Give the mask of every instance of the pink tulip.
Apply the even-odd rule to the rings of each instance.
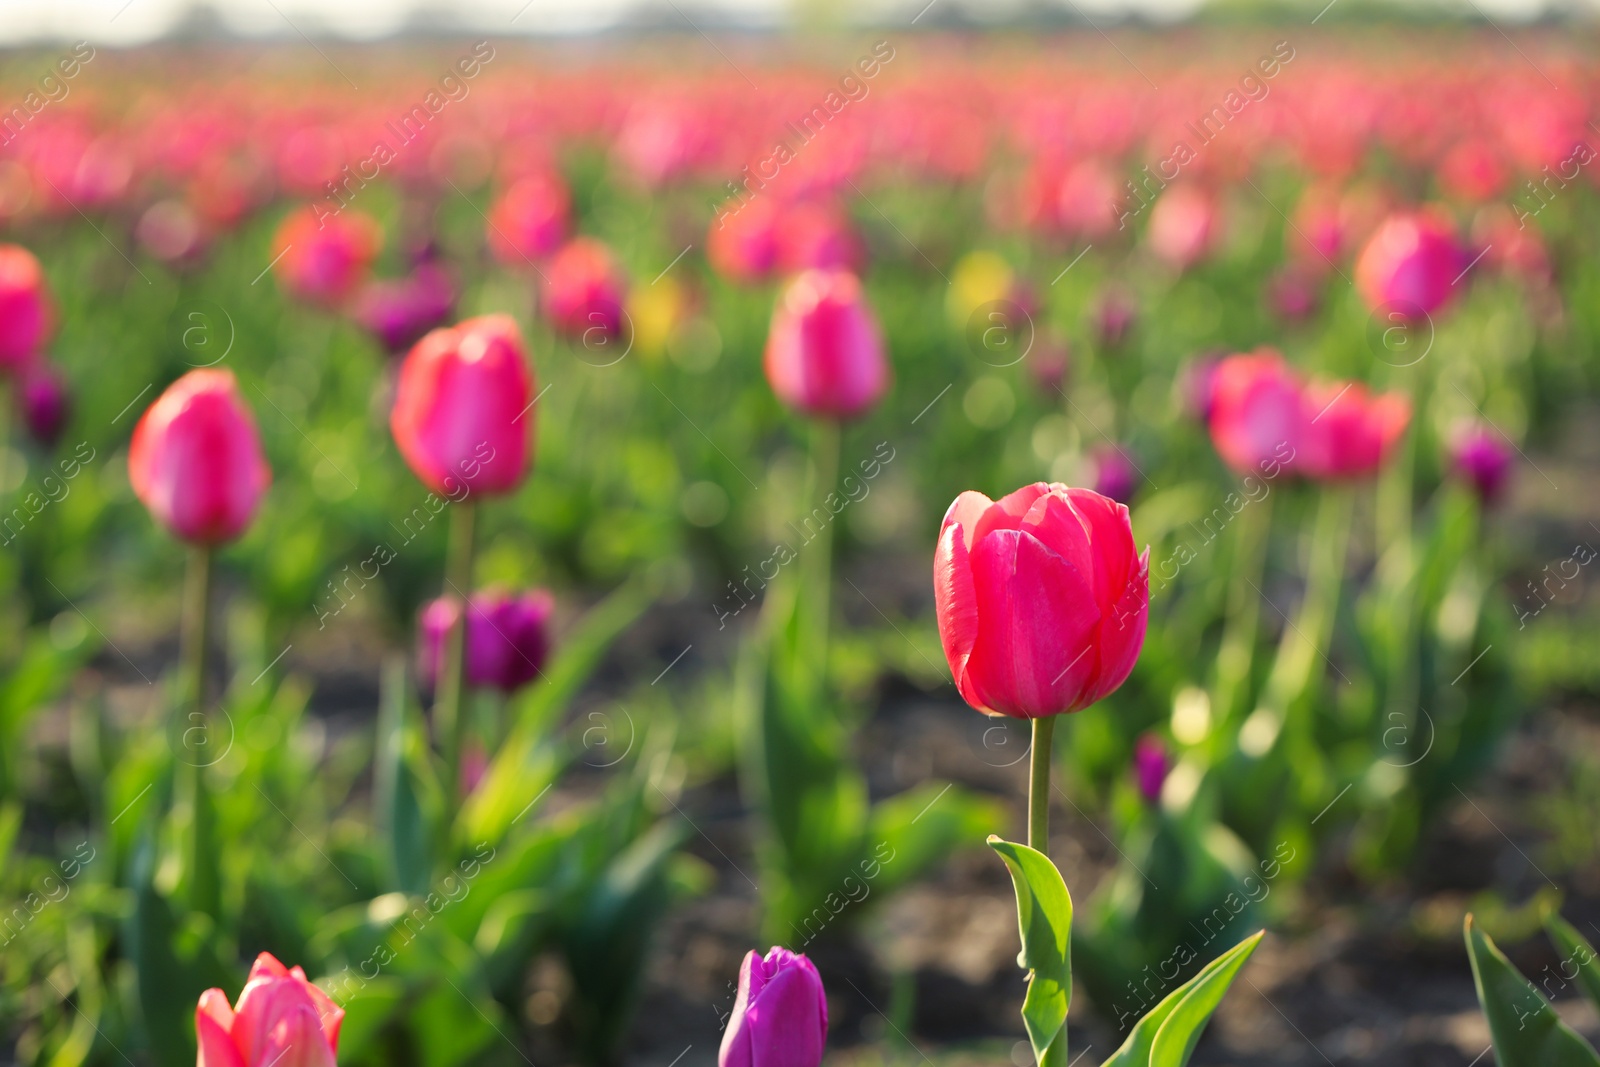
[[[1232,355],[1218,362],[1210,376],[1210,411],[1208,421],[1213,443],[1221,457],[1233,470],[1244,475],[1258,475],[1269,469],[1292,467],[1305,445],[1307,419],[1300,381],[1274,350],[1262,348],[1249,355]]]
[[[941,642],[961,696],[985,714],[1035,718],[1078,711],[1108,696],[1127,679],[1143,645],[1148,611],[1148,552],[1136,554],[1127,507],[1089,490],[1036,482],[995,501],[973,490],[958,495],[944,518],[934,562],[936,613]]]
[[[772,198],[757,198],[747,203],[727,209],[712,220],[707,237],[707,256],[713,268],[724,277],[739,284],[753,284],[769,278],[778,265],[778,212]]]
[[[558,330],[585,343],[610,341],[622,332],[625,281],[613,255],[604,244],[591,238],[579,237],[562,247],[543,268],[545,311]]]
[[[45,341],[52,329],[54,316],[47,284],[38,260],[30,251],[18,245],[4,244],[0,246],[0,371],[15,371],[28,365]]]
[[[1390,215],[1368,242],[1356,263],[1356,285],[1371,310],[1391,308],[1407,318],[1429,315],[1445,305],[1456,293],[1455,283],[1469,263],[1451,225],[1437,215],[1425,212]]]
[[[191,543],[216,544],[233,540],[247,528],[271,479],[251,413],[238,391],[231,371],[197,368],[175,381],[146,411],[133,431],[128,458],[128,477],[135,494],[157,520],[178,537]]]
[[[1388,456],[1407,426],[1410,415],[1410,401],[1401,394],[1393,393],[1372,396],[1361,382],[1330,382],[1309,387],[1304,394],[1306,426],[1305,447],[1299,468],[1313,478],[1328,480],[1367,476],[1376,471]]]
[[[1485,426],[1471,424],[1457,432],[1450,443],[1450,464],[1456,475],[1466,481],[1486,504],[1496,502],[1503,493],[1512,465],[1512,449],[1502,437]]]
[[[519,268],[541,259],[559,247],[567,232],[570,196],[564,183],[553,173],[541,171],[520,178],[504,191],[490,208],[488,215],[488,244],[496,259],[510,267]]]
[[[401,364],[390,428],[402,455],[421,481],[436,492],[451,496],[465,484],[472,492],[504,493],[519,485],[531,461],[533,378],[516,324],[508,315],[490,315],[464,321],[454,327],[435,330],[419,341]]]
[[[1191,184],[1173,186],[1159,198],[1152,209],[1147,238],[1152,250],[1162,260],[1178,270],[1187,269],[1200,261],[1211,251],[1219,236],[1218,212],[1214,198],[1207,192]]]
[[[890,369],[884,354],[881,331],[864,297],[859,280],[850,272],[813,270],[794,278],[781,295],[770,326],[764,361],[767,378],[780,401],[807,415],[844,420],[864,413],[876,404],[890,385]]]
[[[209,989],[200,996],[196,1011],[198,1047],[197,1067],[334,1067],[340,1027],[345,1013],[323,991],[309,981],[300,966],[288,969],[270,953],[259,954],[235,1006],[231,1008],[221,988]]]
[[[718,1067],[818,1067],[823,1057],[828,1025],[826,995],[816,968],[806,956],[775,946],[764,957],[749,951],[741,967],[738,992],[719,1050]]]
[[[381,230],[369,216],[348,209],[335,213],[319,204],[292,212],[279,227],[273,243],[276,259],[273,268],[285,288],[297,297],[325,305],[338,305],[360,286],[381,246]]]
[[[550,649],[549,624],[555,603],[546,591],[533,591],[517,595],[492,590],[472,594],[469,603],[466,632],[466,675],[468,684],[476,688],[496,689],[508,695],[539,676]],[[435,683],[443,656],[445,641],[459,611],[455,599],[441,598],[427,605],[421,616],[419,674],[429,688]]]
[[[1118,349],[1124,344],[1137,320],[1137,308],[1130,297],[1115,289],[1109,289],[1102,294],[1094,312],[1093,329],[1100,346],[1107,349]]]
[[[830,270],[857,270],[860,264],[862,252],[846,214],[834,204],[806,201],[785,206],[778,213],[776,232],[778,261],[784,271],[794,273],[813,269]]]

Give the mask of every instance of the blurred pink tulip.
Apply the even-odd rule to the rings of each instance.
[[[1292,468],[1306,447],[1307,422],[1301,382],[1276,351],[1264,348],[1247,355],[1232,355],[1218,362],[1210,376],[1210,411],[1208,420],[1212,441],[1222,459],[1240,475],[1259,475],[1269,469]]]
[[[1450,464],[1455,474],[1464,480],[1473,488],[1484,503],[1491,504],[1499,500],[1504,490],[1511,470],[1513,450],[1506,440],[1486,426],[1474,424],[1461,428],[1452,438],[1449,448]]]
[[[374,335],[390,354],[398,354],[407,350],[429,331],[445,322],[451,315],[455,302],[455,286],[446,269],[432,262],[423,262],[409,275],[403,278],[374,280],[364,286],[355,301],[352,313],[357,322]]]
[[[326,305],[337,305],[354,292],[364,280],[381,244],[381,229],[370,217],[352,210],[343,210],[336,214],[320,205],[301,208],[287,216],[277,231],[273,245],[276,258],[273,268],[285,288],[299,298]]]
[[[586,344],[607,342],[621,334],[624,320],[624,278],[610,249],[594,238],[578,237],[563,246],[541,269],[544,278],[543,301],[545,312],[559,331]]]
[[[534,420],[533,377],[517,325],[508,315],[488,315],[430,332],[416,344],[401,364],[390,426],[401,454],[418,478],[434,492],[453,497],[466,485],[472,492],[503,493],[517,488],[531,463]]]
[[[56,367],[43,357],[38,357],[19,376],[16,398],[23,422],[31,436],[44,447],[50,447],[57,441],[70,413],[70,396],[65,378]]]
[[[874,407],[890,384],[890,369],[884,353],[881,333],[856,276],[845,271],[812,270],[795,278],[781,294],[769,331],[764,360],[767,378],[779,400],[806,415],[843,420],[855,417]]]
[[[4,243],[0,248],[0,371],[16,371],[28,365],[44,343],[53,327],[54,315],[48,286],[37,258],[24,247]]]
[[[251,413],[239,393],[231,371],[198,368],[178,379],[148,408],[133,431],[128,457],[128,478],[136,496],[160,523],[184,541],[201,544],[223,543],[237,538],[248,526],[271,479]]]
[[[495,689],[508,695],[539,676],[550,649],[549,625],[555,602],[548,592],[540,590],[515,595],[496,590],[486,590],[470,596],[465,639],[467,684],[476,688]],[[445,641],[459,611],[456,600],[442,598],[429,603],[421,616],[420,631],[419,675],[427,687],[435,684],[444,652]]]
[[[778,211],[772,199],[759,197],[744,204],[726,209],[711,221],[707,239],[707,256],[713,268],[724,277],[739,284],[752,284],[768,279],[778,266]]]
[[[1455,283],[1468,264],[1452,225],[1439,215],[1427,211],[1390,215],[1365,246],[1356,264],[1356,285],[1369,307],[1375,311],[1386,308],[1408,318],[1430,315],[1448,303],[1456,291]]]
[[[560,246],[567,233],[570,196],[564,182],[553,172],[537,172],[522,176],[501,193],[488,212],[488,240],[491,251],[502,264],[515,268],[525,267],[544,258]]]
[[[1398,392],[1372,396],[1363,383],[1350,381],[1311,385],[1304,392],[1306,427],[1304,452],[1298,469],[1314,478],[1326,480],[1360,477],[1374,473],[1388,457],[1410,420],[1410,401]]]
[[[1156,202],[1151,211],[1147,240],[1156,256],[1171,266],[1181,270],[1191,267],[1207,256],[1219,239],[1219,214],[1215,199],[1211,194],[1190,183],[1170,187]]]

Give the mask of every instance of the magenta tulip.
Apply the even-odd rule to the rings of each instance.
[[[1409,319],[1429,315],[1445,305],[1457,291],[1456,283],[1469,263],[1449,221],[1429,212],[1392,215],[1383,222],[1364,248],[1356,264],[1356,285],[1371,310],[1387,309]]]
[[[1138,473],[1133,463],[1122,450],[1110,443],[1093,448],[1090,457],[1094,472],[1094,492],[1125,505],[1131,498],[1138,483]]]
[[[971,706],[987,714],[1035,718],[1082,710],[1110,694],[1128,678],[1143,644],[1148,612],[1148,551],[1136,553],[1127,507],[1090,490],[1035,482],[995,501],[973,490],[958,495],[944,518],[934,563],[936,614],[942,644],[960,693]]]
[[[765,370],[769,383],[781,401],[806,415],[843,420],[864,414],[878,402],[890,384],[890,371],[878,325],[867,303],[858,278],[846,271],[811,270],[792,280],[781,296],[771,324],[765,354]]]
[[[289,969],[265,951],[258,956],[235,1006],[230,1006],[222,989],[210,988],[200,996],[196,1011],[198,1047],[197,1067],[334,1067],[340,1027],[345,1013],[319,988],[310,982],[300,966]]]
[[[0,371],[16,371],[27,366],[47,339],[53,324],[53,311],[46,281],[38,260],[30,251],[18,245],[0,244]]]
[[[143,415],[133,432],[128,457],[128,476],[135,494],[160,523],[183,540],[200,544],[217,544],[235,539],[247,528],[271,479],[251,413],[239,393],[232,373],[224,370],[197,369],[174,382]]]
[[[564,183],[553,173],[541,171],[520,178],[502,193],[489,210],[488,240],[490,249],[497,260],[510,267],[526,267],[554,251],[566,237],[570,196]]]
[[[1133,760],[1133,767],[1136,784],[1141,795],[1149,804],[1159,801],[1165,780],[1171,769],[1172,762],[1165,745],[1157,735],[1145,734],[1140,737],[1136,743]]]
[[[389,353],[396,354],[406,351],[428,332],[444,323],[450,316],[455,304],[455,286],[445,268],[430,262],[423,262],[408,277],[372,281],[365,286],[357,297],[353,311],[354,318],[378,339]]]
[[[533,591],[517,595],[492,590],[476,593],[470,598],[466,630],[466,679],[471,687],[497,690],[508,695],[540,675],[550,649],[549,624],[555,603],[548,592]],[[419,673],[425,685],[433,686],[443,659],[446,638],[460,608],[453,598],[442,598],[427,605],[421,617]]]
[[[748,952],[741,967],[738,992],[719,1050],[718,1067],[818,1067],[823,1057],[828,1025],[826,995],[815,967],[806,956],[775,946],[763,958],[754,951]]]
[[[1187,184],[1173,187],[1158,199],[1152,209],[1147,239],[1156,256],[1174,268],[1184,270],[1196,264],[1210,252],[1219,237],[1219,213],[1213,197],[1202,189]]]
[[[544,281],[543,304],[546,314],[559,331],[587,345],[601,345],[620,335],[623,329],[625,284],[621,271],[609,248],[597,240],[581,236],[564,245],[542,269]]]
[[[417,343],[401,365],[390,426],[400,452],[419,479],[435,492],[453,496],[465,485],[473,492],[504,493],[518,487],[531,461],[533,378],[516,324],[508,315],[490,315],[464,321],[454,327],[435,330]]]
[[[1511,468],[1513,451],[1508,442],[1498,434],[1483,425],[1471,425],[1457,432],[1450,443],[1450,460],[1454,473],[1472,486],[1484,503],[1494,503],[1502,496]]]
[[[41,357],[35,360],[20,374],[16,396],[22,420],[30,435],[43,446],[48,447],[56,442],[70,414],[70,396],[65,378],[53,364]]]
[[[360,287],[381,245],[382,233],[375,221],[360,212],[350,210],[333,213],[320,204],[295,211],[286,217],[275,235],[273,269],[286,289],[298,298],[325,305],[339,305]]]

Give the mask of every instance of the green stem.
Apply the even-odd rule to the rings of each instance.
[[[1226,607],[1225,626],[1216,661],[1214,723],[1231,723],[1244,712],[1258,632],[1261,600],[1259,586],[1265,563],[1267,539],[1271,524],[1271,494],[1246,507],[1239,518]],[[1214,736],[1223,737],[1227,731],[1216,731]]]
[[[215,761],[205,705],[206,664],[211,625],[211,585],[213,554],[210,545],[191,546],[187,567],[182,622],[180,668],[185,726],[180,732],[183,772],[180,784],[182,804],[189,810],[189,833],[186,839],[186,864],[189,874],[190,905],[194,910],[215,916],[218,910],[220,893],[215,876],[214,858],[205,854],[215,839],[215,812],[206,783],[206,768]],[[190,745],[188,738],[199,736],[199,745]]]
[[[1282,713],[1313,684],[1316,664],[1331,636],[1339,602],[1350,532],[1353,498],[1348,486],[1329,486],[1323,490],[1312,539],[1305,596],[1297,613],[1297,621],[1285,631],[1267,688],[1267,702]]]
[[[444,797],[447,810],[453,812],[459,800],[460,763],[468,717],[464,712],[466,633],[466,619],[472,579],[476,502],[469,496],[453,507],[448,540],[444,596],[455,605],[454,620],[446,639],[444,659],[436,693],[434,713],[436,736],[441,747],[445,764],[443,772]]]
[[[1048,825],[1050,774],[1055,716],[1045,716],[1032,720],[1032,735],[1027,836],[1027,846],[1048,856]]]
[[[836,421],[820,419],[812,423],[807,491],[802,498],[810,509],[801,519],[801,533],[805,532],[809,521],[819,508],[825,517],[813,545],[809,545],[802,571],[804,580],[801,603],[803,635],[807,647],[825,673],[830,614],[831,610],[833,523],[835,517],[827,502],[828,496],[836,491],[840,448],[840,426]]]

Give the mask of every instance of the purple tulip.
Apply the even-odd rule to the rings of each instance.
[[[822,1059],[827,1033],[827,1010],[825,992],[816,968],[806,956],[775,946],[762,958],[753,950],[746,955],[741,968],[738,994],[720,1048],[718,1067],[818,1067]]]
[[[33,438],[47,449],[56,442],[68,418],[70,411],[70,397],[65,379],[55,367],[42,358],[37,360],[21,375],[16,394],[22,420]]]
[[[1137,308],[1127,296],[1113,290],[1106,293],[1102,298],[1095,313],[1094,330],[1102,348],[1116,349],[1122,346],[1135,323]]]
[[[424,335],[450,318],[455,304],[455,287],[447,271],[433,262],[422,262],[407,278],[374,280],[360,292],[353,313],[357,321],[380,341],[391,354],[403,353]]]
[[[1485,503],[1491,503],[1498,499],[1503,491],[1511,468],[1512,450],[1508,443],[1497,434],[1482,425],[1473,425],[1458,433],[1450,444],[1450,460],[1455,472],[1472,486]]]
[[[1133,760],[1134,775],[1140,793],[1146,801],[1153,804],[1159,800],[1166,777],[1170,771],[1172,762],[1163,742],[1156,735],[1146,734],[1139,738],[1136,744]]]
[[[469,687],[495,689],[507,695],[539,676],[550,649],[549,623],[554,601],[546,591],[534,591],[516,595],[496,591],[484,591],[470,597],[466,634],[466,674]],[[452,600],[442,598],[427,605],[422,614],[420,628],[419,672],[425,685],[432,688],[443,660],[444,644],[457,610]]]
[[[1126,504],[1132,498],[1138,479],[1136,468],[1122,450],[1113,445],[1108,444],[1095,447],[1090,456],[1094,470],[1093,486],[1094,491],[1121,504]]]

